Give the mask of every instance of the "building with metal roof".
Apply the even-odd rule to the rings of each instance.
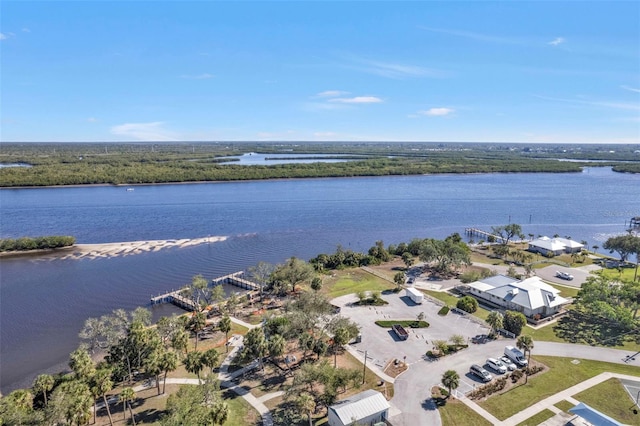
[[[576,241],[565,238],[550,238],[545,236],[529,242],[528,245],[528,251],[535,252],[545,255],[553,254],[554,255],[560,255],[564,253],[579,253],[584,247],[584,245]]]
[[[362,425],[373,425],[380,422],[384,422],[387,418],[390,405],[383,395],[379,392],[370,389],[352,396],[346,399],[339,401],[328,408],[328,422],[329,426],[346,426],[355,424]]]
[[[545,317],[558,313],[570,301],[560,296],[560,291],[550,285],[545,283],[538,277],[533,277],[521,280],[503,275],[497,275],[467,284],[467,291],[472,295],[490,304],[506,309],[521,312],[526,316],[531,317],[538,315]]]

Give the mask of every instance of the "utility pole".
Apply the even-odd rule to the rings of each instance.
[[[365,382],[366,372],[367,352],[365,349],[365,351],[364,361],[363,372],[363,379],[362,384],[366,383]]]

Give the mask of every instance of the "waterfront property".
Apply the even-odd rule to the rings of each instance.
[[[339,401],[328,408],[328,422],[329,426],[344,426],[358,424],[366,425],[383,424],[388,417],[388,413],[390,408],[390,404],[380,392],[370,389],[352,396],[347,399]]]
[[[538,276],[520,280],[503,275],[496,275],[466,285],[466,292],[490,304],[502,308],[522,312],[525,316],[532,318],[537,315],[545,317],[559,313],[565,305],[569,304],[570,300],[564,298],[559,295],[560,291],[545,283]]]
[[[584,245],[573,240],[565,238],[550,238],[545,236],[529,242],[528,250],[532,252],[539,253],[546,256],[553,255],[560,255],[564,253],[580,253],[584,247]]]

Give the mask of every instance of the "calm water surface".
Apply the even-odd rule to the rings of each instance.
[[[227,236],[227,241],[112,259],[61,260],[54,257],[0,259],[0,385],[2,392],[29,385],[36,373],[60,369],[78,343],[77,334],[86,318],[108,313],[117,308],[131,309],[148,304],[150,296],[182,286],[198,273],[210,278],[254,266],[260,260],[277,263],[293,255],[307,259],[321,252],[333,252],[338,244],[357,250],[366,250],[380,239],[387,244],[428,237],[441,238],[470,226],[485,228],[512,222],[521,224],[525,233],[567,236],[601,246],[609,236],[622,233],[629,218],[640,215],[640,176],[614,173],[608,168],[592,168],[577,174],[495,174],[295,180],[146,186],[136,186],[133,192],[121,187],[92,187],[0,190],[0,236],[4,238],[44,235],[74,235],[79,243],[90,243]],[[172,306],[154,307],[156,316],[173,312]]]

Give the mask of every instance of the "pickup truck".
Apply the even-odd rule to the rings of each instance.
[[[394,324],[393,326],[392,324],[392,329],[400,340],[407,340],[409,336],[408,332],[404,329],[404,327],[399,324]]]

